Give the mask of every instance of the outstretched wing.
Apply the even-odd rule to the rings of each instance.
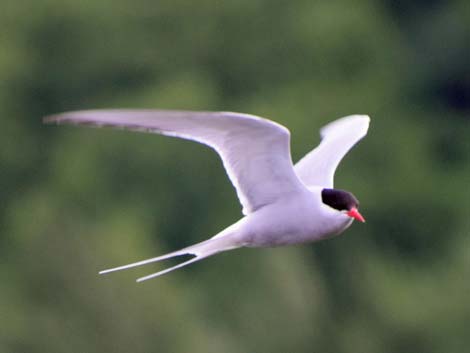
[[[366,135],[369,126],[370,118],[365,115],[352,115],[337,120],[323,127],[320,131],[322,139],[321,143],[313,150],[301,159],[294,167],[296,173],[300,180],[307,186],[312,186],[333,187],[334,177],[335,170],[346,153],[361,139]]]
[[[245,215],[267,204],[273,203],[284,195],[304,188],[294,171],[290,153],[290,133],[285,127],[269,120],[250,115],[230,112],[204,112],[157,110],[90,110],[65,113],[44,118],[45,122],[80,124],[96,126],[107,126],[161,134],[195,141],[208,145],[217,151],[221,157],[225,168],[231,181],[235,187]]]

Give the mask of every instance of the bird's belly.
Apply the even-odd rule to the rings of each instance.
[[[307,204],[301,204],[279,209],[268,209],[258,215],[254,215],[252,222],[249,222],[248,240],[245,245],[251,247],[270,247],[287,245],[319,241],[339,234],[351,224],[349,217],[344,217],[341,215],[332,218],[319,214],[318,207]]]

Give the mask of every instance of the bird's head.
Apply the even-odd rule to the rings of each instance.
[[[321,193],[322,202],[332,208],[344,213],[348,216],[357,220],[361,222],[365,222],[364,217],[358,212],[359,202],[353,194],[344,190],[324,188]]]

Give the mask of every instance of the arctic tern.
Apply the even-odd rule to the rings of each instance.
[[[270,120],[252,115],[232,112],[208,112],[165,110],[83,110],[45,117],[44,122],[48,123],[89,125],[99,127],[110,127],[161,134],[195,141],[210,146],[219,154],[228,175],[236,190],[244,216],[238,221],[207,240],[161,256],[102,271],[100,274],[126,269],[183,255],[193,255],[191,259],[156,273],[137,279],[138,282],[151,279],[221,252],[242,247],[268,247],[313,242],[337,235],[349,227],[354,219],[366,222],[358,210],[359,202],[351,192],[333,188],[334,173],[342,158],[367,132],[370,120],[367,115],[351,115],[332,122],[322,128],[320,132],[322,139],[320,144],[305,156],[294,166],[290,154],[290,133],[287,128]]]

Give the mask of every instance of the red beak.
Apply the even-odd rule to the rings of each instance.
[[[352,207],[347,213],[348,216],[357,220],[364,223],[365,221],[364,217],[361,215],[357,209],[358,208]]]

